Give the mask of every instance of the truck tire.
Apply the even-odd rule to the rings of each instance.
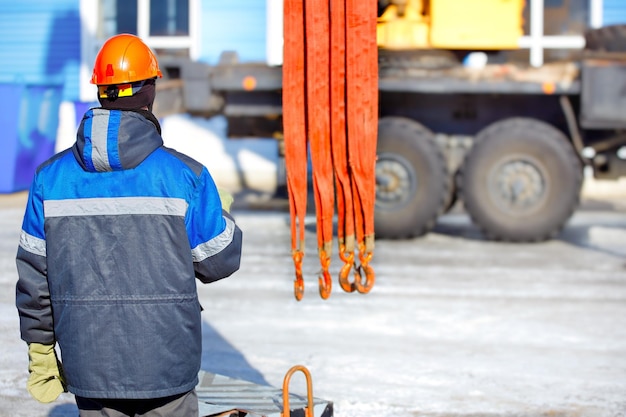
[[[493,123],[477,135],[474,147],[470,151],[463,164],[458,186],[466,209],[475,224],[479,226],[488,239],[520,242],[541,241],[554,237],[562,228],[578,205],[582,180],[582,165],[565,135],[555,128],[541,121],[525,118],[512,118]]]
[[[442,150],[436,143],[433,133],[419,123],[407,118],[397,117],[385,117],[380,120],[378,135],[376,173],[375,231],[377,238],[398,239],[416,237],[424,234],[434,227],[437,217],[443,210],[448,194],[448,174]]]
[[[585,49],[593,51],[618,52],[626,52],[626,25],[622,24],[612,25],[590,30],[585,33]]]

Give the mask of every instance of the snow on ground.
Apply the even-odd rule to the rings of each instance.
[[[203,370],[279,387],[287,370],[294,364],[307,365],[313,376],[315,396],[332,401],[338,417],[445,416],[500,416],[611,417],[626,416],[626,191],[622,182],[611,184],[587,181],[584,190],[587,196],[612,199],[586,204],[593,209],[579,210],[558,239],[538,244],[501,244],[486,241],[461,211],[442,217],[432,234],[411,241],[378,241],[373,262],[378,282],[369,295],[343,294],[335,281],[332,297],[324,302],[316,293],[317,266],[313,221],[310,217],[304,272],[307,283],[304,301],[296,302],[292,296],[293,267],[290,255],[289,219],[284,210],[250,211],[245,202],[236,206],[235,215],[244,232],[244,251],[241,270],[232,278],[199,288],[203,311]],[[24,203],[23,194],[0,197],[0,417],[77,416],[72,396],[66,393],[54,404],[42,405],[31,399],[24,388],[27,376],[26,346],[19,338],[17,313],[14,306],[16,273],[14,261]],[[165,144],[188,154],[209,166],[218,184],[234,192],[251,190],[270,194],[276,187],[276,143],[271,140],[224,140],[224,119],[203,120],[180,115],[166,118],[162,124]],[[305,392],[302,382],[295,376],[292,385],[295,392]],[[336,276],[341,264],[335,257],[330,271]],[[71,145],[71,140],[58,144],[61,149]]]
[[[321,301],[316,288],[318,266],[315,254],[313,219],[309,218],[307,255],[304,267],[307,292],[300,303],[292,295],[293,267],[291,262],[288,217],[284,211],[250,211],[242,209],[233,212],[244,232],[244,251],[241,270],[231,278],[198,288],[203,308],[203,370],[280,387],[285,373],[292,365],[303,364],[312,372],[315,396],[334,402],[336,417],[441,416],[571,416],[614,417],[626,414],[626,210],[578,211],[559,239],[539,244],[501,244],[485,241],[463,213],[445,215],[431,235],[411,241],[378,241],[373,264],[377,274],[377,283],[369,295],[343,293],[336,285],[329,300]],[[30,399],[24,388],[27,375],[26,346],[19,339],[17,316],[14,306],[15,256],[23,204],[19,198],[4,206],[0,203],[0,338],[3,352],[0,358],[0,416],[76,416],[71,394],[50,405],[41,405]],[[292,382],[293,392],[305,392],[302,379],[295,375]],[[330,269],[335,277],[340,266],[337,258]]]
[[[226,120],[220,116],[211,119],[195,118],[184,114],[166,117],[162,123],[162,130],[165,146],[174,148],[193,157],[206,166],[211,168],[211,172],[218,185],[234,192],[245,190],[251,190],[259,192],[272,193],[276,190],[278,148],[277,141],[272,139],[239,139],[225,140],[226,132]]]

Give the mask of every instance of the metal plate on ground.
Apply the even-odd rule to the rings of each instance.
[[[255,384],[251,382],[228,377],[203,371],[199,372],[199,383],[196,387],[199,404],[200,417],[237,417],[241,416],[260,417],[280,417],[283,405],[283,399],[282,390],[274,387]],[[307,405],[307,397],[289,393],[290,417],[304,416]],[[313,417],[333,417],[333,403],[314,397]]]

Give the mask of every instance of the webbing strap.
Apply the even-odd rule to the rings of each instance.
[[[358,278],[355,282],[358,292],[369,292],[374,283],[374,273],[369,264],[374,248],[374,230],[375,178],[378,102],[378,77],[377,46],[375,34],[376,28],[377,7],[375,2],[358,0],[346,0],[346,30],[347,68],[346,72],[347,88],[347,114],[349,161],[351,172],[356,231],[361,267],[365,269],[366,282],[362,284]]]
[[[296,299],[301,299],[303,290],[302,273],[302,259],[304,248],[304,217],[306,210],[307,187],[306,174],[307,165],[306,150],[308,141],[311,159],[314,195],[317,218],[317,242],[321,271],[319,279],[321,297],[326,298],[330,295],[331,283],[328,272],[332,248],[335,195],[337,196],[339,257],[345,262],[340,272],[340,286],[347,291],[369,292],[374,282],[374,274],[370,264],[374,247],[375,170],[378,103],[376,25],[377,11],[375,2],[358,0],[284,0],[283,116],[287,178],[290,202],[293,256],[296,269]],[[355,281],[351,284],[347,277],[354,268]],[[360,263],[357,267],[355,252],[358,246]],[[366,280],[362,283],[362,271]]]
[[[309,1],[305,2],[306,63],[307,98],[308,102],[308,132],[310,144],[314,194],[317,217],[317,230],[318,252],[321,266],[320,289],[320,295],[324,298],[330,296],[330,283],[328,271],[332,247],[333,231],[334,201],[333,171],[330,132],[330,44],[329,33],[330,21],[328,1]]]
[[[284,0],[284,46],[283,69],[283,120],[284,146],[291,225],[291,246],[296,275],[294,286],[294,292],[296,299],[301,300],[304,290],[304,283],[302,273],[302,262],[305,246],[305,219],[307,203],[307,151],[305,78],[304,6],[302,0]]]
[[[343,291],[352,292],[355,288],[353,284],[349,282],[348,276],[354,265],[355,238],[354,209],[352,198],[352,187],[348,161],[348,148],[346,126],[346,16],[345,1],[331,1],[331,49],[330,53],[331,65],[331,134],[338,216],[337,232],[339,257],[344,263],[339,274],[339,282]]]

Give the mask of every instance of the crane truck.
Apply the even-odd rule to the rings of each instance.
[[[433,228],[438,217],[459,201],[488,239],[528,243],[555,237],[579,205],[584,167],[589,167],[596,178],[615,179],[626,174],[626,25],[614,25],[585,32],[585,48],[574,58],[551,61],[538,67],[515,61],[490,61],[498,52],[518,50],[523,30],[525,4],[524,0],[479,0],[471,2],[448,0],[380,0],[377,32],[379,60],[379,116],[376,173],[375,231],[377,238],[400,239],[423,235]],[[235,52],[225,52],[217,65],[169,59],[163,65],[172,78],[179,78],[185,112],[207,116],[222,114],[228,119],[229,136],[282,138],[281,68],[263,63],[240,63]]]

